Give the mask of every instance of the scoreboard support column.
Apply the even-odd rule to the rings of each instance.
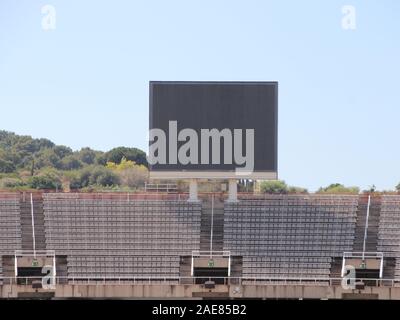
[[[188,201],[191,202],[195,202],[199,201],[198,198],[198,188],[197,179],[190,179],[189,184],[189,197]]]
[[[238,201],[237,196],[237,180],[235,179],[229,179],[229,187],[228,202],[236,202]]]

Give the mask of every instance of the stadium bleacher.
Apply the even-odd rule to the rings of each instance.
[[[3,256],[8,255],[13,255],[16,250],[21,249],[21,234],[20,211],[20,199],[19,194],[15,193],[0,193],[0,283],[2,282],[3,276]]]
[[[382,252],[385,257],[391,257],[396,259],[395,274],[395,278],[400,278],[400,196],[396,195],[383,195],[382,197],[381,204],[380,221],[378,233],[378,250]]]
[[[15,193],[0,193],[0,255],[5,255],[14,254],[14,250],[21,249],[21,235],[20,212],[20,199],[19,194]]]
[[[237,265],[232,265],[235,275],[244,281],[254,279],[278,279],[329,280],[341,270],[333,272],[333,266],[340,268],[344,252],[356,252],[362,247],[366,221],[366,198],[362,195],[241,195],[239,202],[221,204],[215,222],[211,223],[210,201],[188,202],[186,196],[155,194],[150,193],[143,195],[126,194],[44,193],[35,195],[33,206],[34,220],[31,219],[30,198],[19,193],[0,193],[0,278],[5,269],[12,277],[13,267],[13,256],[17,250],[32,249],[32,220],[38,237],[36,245],[40,250],[54,250],[58,261],[64,263],[57,275],[65,275],[69,280],[98,278],[111,279],[131,279],[168,278],[176,282],[182,275],[182,264],[190,269],[190,259],[184,262],[193,252],[210,248],[209,230],[213,224],[214,232],[214,250],[228,251]],[[384,272],[386,279],[400,280],[400,195],[383,195],[374,197],[374,211],[370,221],[371,230],[365,233],[373,237],[367,244],[368,250],[382,253],[385,260],[389,261]]]
[[[82,196],[71,197],[60,194],[44,194],[44,207],[47,248],[54,250],[59,254],[68,256],[68,277],[141,277],[160,276],[179,277],[179,260],[181,255],[191,255],[192,250],[199,250],[201,205],[197,203],[191,204],[184,200],[144,200],[114,198],[104,199],[93,199]]]
[[[356,218],[358,196],[326,196],[304,195],[276,196],[270,195],[261,200],[244,200],[237,203],[226,203],[225,208],[224,243],[224,250],[230,250],[232,255],[243,256],[243,277],[270,277],[329,278],[331,257],[341,257],[344,251],[352,251]]]

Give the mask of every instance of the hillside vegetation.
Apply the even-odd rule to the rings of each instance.
[[[36,189],[54,189],[67,191],[73,189],[90,190],[134,190],[143,185],[148,176],[146,154],[141,150],[136,148],[118,147],[105,152],[84,148],[78,151],[74,151],[69,147],[55,144],[47,139],[35,139],[29,136],[24,136],[5,131],[0,131],[0,188],[21,190]]]
[[[15,190],[48,189],[61,191],[133,191],[143,187],[148,180],[148,166],[145,152],[137,148],[117,147],[106,152],[95,150],[87,147],[75,152],[69,147],[55,144],[47,139],[35,139],[29,136],[18,135],[12,132],[0,131],[0,189]],[[261,182],[256,189],[261,193],[278,194],[305,194],[309,192],[305,188],[287,185],[283,180]],[[359,194],[361,190],[357,187],[347,187],[338,183],[317,189],[317,193],[334,194]],[[240,180],[238,190],[244,192],[252,192],[254,185],[253,181]],[[373,184],[370,189],[362,191],[369,193],[378,192]],[[396,187],[396,191],[400,192],[400,182]],[[381,193],[394,193],[395,191],[381,191]],[[215,182],[219,187],[220,182]]]

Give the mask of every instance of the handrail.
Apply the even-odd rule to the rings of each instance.
[[[214,256],[228,256],[230,255],[230,251],[226,250],[221,251],[211,250],[213,251],[199,250],[193,250],[192,252],[192,256],[200,257],[203,256],[208,256],[211,254]]]
[[[354,251],[352,252],[348,251],[347,253],[347,251],[343,253],[343,256],[349,258],[353,257],[356,258],[361,258],[364,252],[364,256],[367,258],[379,258],[383,257],[383,253],[382,252],[378,252],[366,251],[365,252],[359,251]]]
[[[24,256],[29,256],[29,257],[33,256],[34,252],[33,250],[15,250],[15,255],[19,257]],[[55,250],[36,250],[36,256],[54,256],[55,254]]]
[[[31,215],[31,221],[32,233],[33,251],[34,257],[36,260],[36,241],[35,230],[34,213],[33,196],[31,192],[30,197]]]

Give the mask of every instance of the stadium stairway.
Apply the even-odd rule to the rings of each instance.
[[[29,251],[33,250],[33,235],[32,224],[31,207],[31,203],[30,194],[23,194],[21,201],[21,222],[22,244],[22,250],[26,250]],[[44,219],[43,204],[43,200],[41,196],[40,197],[33,195],[33,210],[34,222],[36,246],[36,250],[46,250],[45,232]]]
[[[376,196],[371,196],[371,200],[366,237],[365,248],[365,252],[377,252],[378,240],[377,235],[379,224],[381,204],[381,198]],[[368,195],[359,195],[356,217],[355,236],[353,247],[353,252],[363,252],[364,241],[368,204]],[[343,259],[342,257],[333,257],[331,262],[330,277],[337,279],[341,278],[342,263]],[[336,280],[331,283],[334,285],[340,285],[341,280]]]
[[[341,278],[342,262],[343,258],[341,257],[336,257],[332,259],[330,273],[330,278],[336,279],[340,279]],[[333,280],[332,283],[334,285],[339,285],[341,284],[341,280]]]
[[[180,268],[179,273],[180,277],[183,277],[180,283],[183,284],[192,284],[193,282],[191,278],[190,280],[191,274],[191,256],[181,256],[180,261]]]
[[[67,279],[68,275],[67,260],[67,256],[57,256],[56,259],[56,276],[60,278],[59,281],[60,284],[65,284],[68,282]]]
[[[381,207],[381,201],[380,197],[371,196],[370,210],[369,215],[367,231],[366,244],[365,252],[377,252],[378,239],[377,236],[378,232],[380,215]],[[368,195],[361,195],[359,199],[359,205],[358,205],[354,244],[353,251],[358,252],[363,251],[363,247],[364,237],[366,222],[368,202]]]
[[[214,211],[212,215],[212,197],[208,197],[203,200],[202,205],[201,223],[200,232],[200,251],[210,251],[212,247],[212,251],[223,251],[223,239],[224,217],[224,204],[222,200],[217,197],[214,198]],[[212,239],[212,246],[210,245],[211,237],[211,225],[213,230]]]
[[[371,196],[370,210],[369,214],[365,249],[366,252],[378,252],[378,234],[380,218],[382,198],[379,196]],[[358,207],[355,234],[355,238],[353,248],[353,252],[363,252],[363,246],[366,222],[368,202],[368,195],[360,195]],[[394,278],[396,263],[394,258],[385,257],[384,261],[382,278],[386,279],[390,279]],[[331,278],[341,278],[342,259],[338,258],[334,258],[331,267]]]
[[[240,256],[232,256],[231,259],[231,276],[233,279],[231,280],[231,284],[239,284],[238,278],[242,277],[243,267],[242,269],[243,262],[243,258]]]
[[[392,257],[388,257],[384,258],[383,272],[382,277],[384,279],[393,279],[395,278],[396,264],[396,259]]]

